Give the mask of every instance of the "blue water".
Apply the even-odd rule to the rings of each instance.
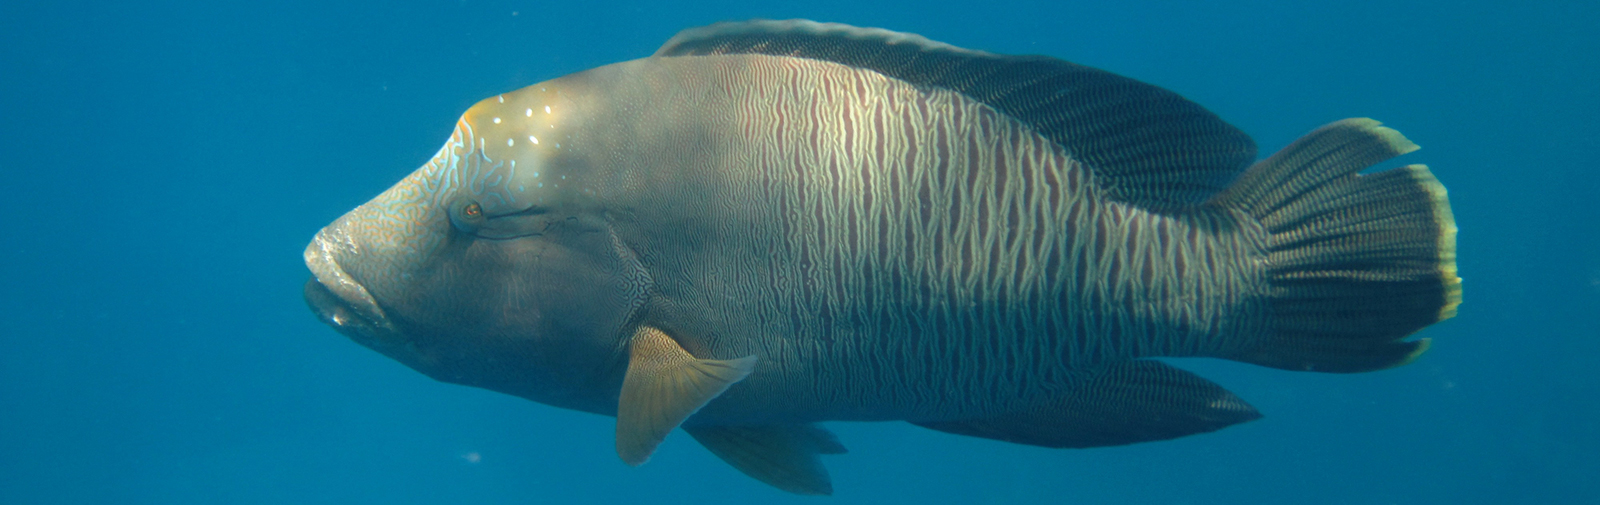
[[[698,2],[372,2],[110,2],[9,0],[0,4],[0,503],[623,503],[1075,503],[1238,504],[1600,503],[1600,157],[1600,3],[1587,1],[1483,2],[1337,1],[1303,2]],[[419,166],[438,148],[465,107],[484,97],[590,67],[645,56],[681,28],[748,17],[801,17],[891,28],[992,52],[1046,54],[1114,71],[1179,91],[1249,132],[1267,153],[1324,122],[1352,116],[1378,117],[1425,147],[1402,161],[1428,163],[1449,189],[1458,223],[1465,299],[1458,317],[1425,330],[1435,349],[1411,366],[1358,376],[1295,373],[1205,359],[1179,362],[1235,391],[1267,414],[1264,419],[1205,436],[1118,448],[1058,451],[946,435],[900,423],[830,425],[853,452],[827,458],[838,494],[830,499],[794,498],[745,478],[679,433],[647,465],[629,469],[613,455],[611,419],[563,411],[499,394],[438,383],[353,343],[316,321],[301,301],[301,250],[317,229]]]

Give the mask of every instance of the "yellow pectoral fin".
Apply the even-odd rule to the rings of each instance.
[[[754,355],[732,360],[696,359],[660,330],[641,326],[631,341],[630,360],[621,391],[618,408],[616,440],[618,454],[625,463],[636,466],[645,462],[669,432],[733,384],[743,379],[752,371],[757,359]]]

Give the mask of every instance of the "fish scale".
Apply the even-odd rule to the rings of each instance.
[[[715,74],[742,87],[710,82],[694,99],[695,109],[750,111],[761,107],[797,112],[776,120],[748,112],[717,128],[741,132],[743,142],[725,153],[726,165],[710,167],[689,195],[660,192],[641,198],[640,207],[660,201],[648,214],[735,213],[739,218],[719,219],[719,244],[764,248],[765,256],[695,248],[693,258],[663,259],[674,264],[705,263],[703,277],[657,288],[667,290],[728,284],[729,273],[789,268],[777,277],[800,280],[792,288],[767,282],[763,276],[744,276],[752,284],[727,286],[745,304],[731,305],[707,295],[708,312],[746,315],[736,326],[761,329],[821,350],[804,358],[832,363],[827,373],[810,377],[813,393],[776,395],[785,405],[746,403],[747,409],[768,411],[803,404],[843,385],[846,401],[828,400],[836,415],[874,417],[901,404],[928,418],[964,414],[970,399],[951,406],[920,401],[928,397],[981,397],[995,389],[1039,390],[1063,387],[1035,382],[1043,370],[1155,355],[1187,355],[1214,345],[1221,323],[1210,320],[1237,308],[1213,300],[1239,299],[1248,276],[1238,258],[1212,254],[1218,240],[1160,244],[1158,230],[1176,233],[1199,224],[1189,215],[1163,215],[1107,200],[1070,156],[1038,157],[1037,148],[1050,145],[1024,125],[952,92],[919,100],[866,100],[860,96],[912,96],[924,94],[895,81],[825,62],[787,61]],[[778,348],[751,349],[734,331],[730,343],[707,343],[714,355],[721,344],[728,354],[754,353],[772,360],[797,359]],[[1182,255],[1203,275],[1142,277],[1149,264],[1173,264]],[[857,328],[861,321],[879,321],[875,337],[835,340],[840,328]],[[784,144],[782,138],[853,139],[873,149],[849,149],[833,143]],[[1191,311],[1173,311],[1172,303],[1140,299],[1163,291],[1204,308]],[[1058,267],[1049,271],[1026,264],[1026,259],[1055,257]],[[1057,180],[1055,197],[1027,188],[1046,187],[1045,173]],[[1052,241],[1024,241],[1022,230],[1038,230],[1027,234],[1062,237]],[[863,241],[884,239],[904,246],[865,247]],[[715,210],[683,205],[685,201],[718,202]],[[884,124],[845,136],[852,124]],[[746,382],[758,388],[765,378],[759,369]],[[1086,325],[1075,324],[1079,314],[1101,314]],[[972,393],[931,395],[913,388]],[[872,184],[878,178],[904,181],[901,185]],[[884,258],[858,251],[899,251]],[[989,218],[1016,214],[1016,224]],[[791,330],[796,315],[813,314]],[[891,361],[923,366],[877,366]],[[853,117],[853,121],[828,122],[829,117]],[[803,93],[788,84],[803,81]],[[895,354],[925,357],[906,361]]]

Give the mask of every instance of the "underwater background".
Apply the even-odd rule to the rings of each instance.
[[[570,2],[503,1],[284,2],[6,0],[0,11],[0,503],[416,503],[1000,503],[1323,504],[1600,503],[1600,88],[1600,1],[893,2],[836,1]],[[837,493],[833,498],[796,498],[741,475],[678,431],[642,468],[627,468],[614,455],[612,419],[566,411],[487,391],[439,383],[346,339],[316,320],[302,301],[303,249],[317,229],[414,171],[440,147],[462,111],[484,97],[600,65],[646,56],[682,28],[755,17],[804,18],[886,28],[990,52],[1044,54],[1116,72],[1182,93],[1254,136],[1264,156],[1323,123],[1347,117],[1374,116],[1424,147],[1384,166],[1426,162],[1448,188],[1457,221],[1464,299],[1459,316],[1424,330],[1434,349],[1409,367],[1357,375],[1296,373],[1216,360],[1174,360],[1237,393],[1267,415],[1260,421],[1173,441],[1086,450],[1051,450],[944,434],[901,423],[829,423],[852,453],[826,457]]]

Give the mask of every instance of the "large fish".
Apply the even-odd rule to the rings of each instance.
[[[995,55],[889,31],[798,21],[716,24],[680,33],[651,57],[604,66],[489,98],[468,109],[440,153],[397,185],[321,230],[306,250],[308,303],[323,320],[356,341],[441,381],[486,388],[551,405],[616,417],[616,449],[626,464],[642,464],[671,430],[680,428],[740,471],[789,492],[823,494],[833,490],[818,456],[846,451],[818,421],[903,421],[945,432],[1050,447],[1094,447],[1159,440],[1206,432],[1260,417],[1255,409],[1219,385],[1149,357],[1214,357],[1291,370],[1358,373],[1406,364],[1428,349],[1428,340],[1406,337],[1455,313],[1460,291],[1454,260],[1455,229],[1443,188],[1421,164],[1361,175],[1374,164],[1417,149],[1399,133],[1366,118],[1325,125],[1261,162],[1249,137],[1196,104],[1155,86],[1049,57]]]

